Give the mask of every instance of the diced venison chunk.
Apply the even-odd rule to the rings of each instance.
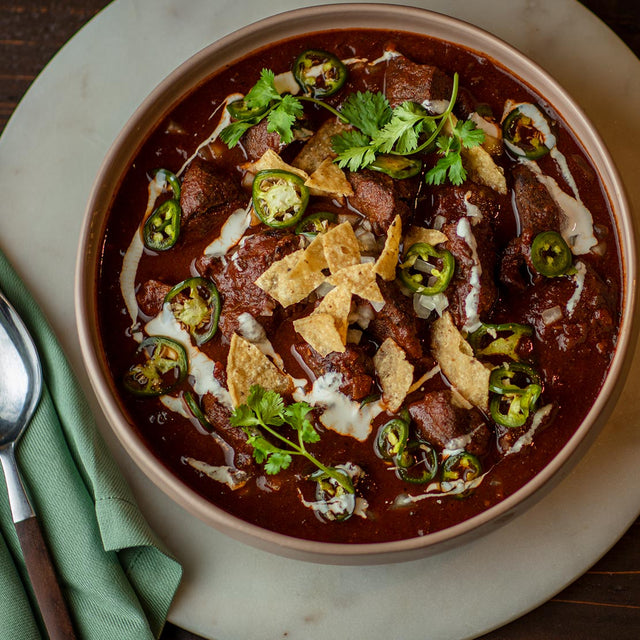
[[[146,315],[152,317],[158,315],[162,309],[165,297],[172,287],[157,280],[152,279],[143,283],[136,295],[137,301],[141,311]]]
[[[240,186],[239,176],[234,176],[223,170],[213,163],[196,158],[189,166],[185,173],[182,183],[180,201],[182,212],[181,223],[188,231],[192,231],[200,235],[205,235],[218,224],[224,221],[236,209],[246,207],[248,198],[243,193]]]
[[[476,408],[468,409],[456,405],[452,393],[449,389],[427,393],[423,398],[410,404],[408,410],[416,426],[418,434],[433,445],[440,448],[464,449],[475,455],[479,455],[486,451],[491,436],[491,432],[480,412]]]
[[[224,336],[229,339],[238,327],[237,317],[244,313],[249,313],[268,329],[275,319],[273,315],[278,306],[273,298],[254,283],[271,265],[299,248],[299,238],[291,234],[284,234],[273,230],[269,230],[246,237],[236,251],[223,262],[217,259],[213,260],[208,263],[199,262],[199,268],[204,270],[215,282],[222,297],[222,308],[219,326]]]
[[[306,343],[299,343],[294,347],[305,363],[318,378],[326,373],[335,372],[342,374],[343,382],[340,387],[340,391],[355,400],[360,400],[369,395],[374,387],[374,366],[371,358],[363,346],[348,344],[344,352],[333,352],[324,357],[319,354],[310,346]]]
[[[399,184],[407,181],[395,180],[388,175],[370,170],[364,170],[347,175],[355,194],[349,198],[350,205],[359,211],[368,218],[376,235],[384,235],[397,215],[401,217],[404,224],[410,218],[411,208],[407,202],[410,198],[410,193],[407,193],[407,185]]]
[[[512,172],[514,179],[514,195],[520,221],[521,230],[521,236],[524,240],[529,241],[540,232],[548,230],[559,230],[560,226],[561,212],[545,185],[540,182],[532,171],[523,165],[517,165]]]
[[[453,86],[452,79],[437,67],[425,64],[417,64],[402,55],[389,60],[385,78],[386,82],[386,95],[392,107],[399,105],[406,101],[411,101],[421,104],[426,101],[437,101],[444,100],[449,101]]]
[[[424,357],[423,345],[419,333],[420,328],[424,328],[423,335],[427,336],[426,324],[414,315],[412,299],[402,294],[395,282],[380,281],[379,285],[386,303],[379,311],[375,313],[367,328],[367,332],[378,342],[382,343],[387,338],[392,338],[405,352],[409,360],[414,364],[420,363]]]
[[[265,118],[258,124],[250,128],[242,137],[241,142],[249,158],[254,161],[260,159],[269,148],[279,154],[286,145],[282,141],[279,133],[267,131],[268,122]]]
[[[470,184],[464,187],[444,187],[436,192],[434,214],[446,220],[442,228],[443,233],[449,238],[445,246],[454,256],[456,263],[454,275],[446,291],[449,302],[449,309],[455,324],[459,328],[465,327],[488,315],[497,299],[498,294],[494,279],[496,267],[496,253],[492,230],[492,223],[499,214],[500,205],[490,189]]]

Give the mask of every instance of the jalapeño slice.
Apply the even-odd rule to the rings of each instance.
[[[541,386],[541,379],[539,375],[529,364],[514,362],[496,368],[491,371],[489,382],[489,390],[500,395],[507,394],[522,394],[529,385],[533,384]]]
[[[270,104],[266,104],[258,106],[248,106],[244,97],[242,99],[232,102],[227,105],[227,110],[233,119],[243,121],[248,121],[259,118],[265,114],[270,108]]]
[[[311,479],[316,480],[316,500],[327,505],[327,509],[324,515],[327,520],[338,521],[343,521],[347,519],[354,513],[356,505],[356,497],[351,478],[345,471],[334,467],[330,467],[331,474],[323,470],[319,470],[311,475]]]
[[[201,277],[194,277],[185,280],[175,286],[167,293],[164,302],[169,304],[172,312],[177,320],[184,324],[198,347],[211,339],[217,330],[221,309],[220,296],[216,287],[212,281]]]
[[[143,356],[143,361],[133,365],[126,373],[123,380],[125,388],[134,395],[151,397],[167,393],[183,380],[188,372],[188,361],[185,349],[177,342],[167,337],[161,336],[153,336],[145,339],[137,349],[137,354]]]
[[[395,179],[404,179],[412,177],[420,173],[422,169],[422,162],[418,159],[403,156],[382,154],[377,156],[374,162],[370,164],[368,168],[384,173]]]
[[[166,201],[157,208],[153,212],[146,221],[143,228],[143,239],[145,246],[149,249],[156,251],[165,251],[173,247],[176,243],[178,239],[180,231],[180,224],[181,210],[178,200],[171,199]]]
[[[551,131],[549,123],[546,117],[536,105],[529,103],[523,103],[512,109],[503,120],[502,127],[503,138],[507,147],[514,155],[532,160],[538,159],[546,155],[555,144],[555,137]]]
[[[455,259],[447,249],[439,250],[427,243],[416,243],[410,247],[405,256],[404,260],[400,265],[400,279],[407,288],[413,292],[428,296],[443,292],[447,287],[453,275],[455,268]],[[440,262],[440,267],[431,263],[435,261]],[[428,276],[428,282],[424,282],[424,275]]]
[[[534,267],[538,273],[546,277],[555,277],[566,275],[569,271],[572,265],[573,260],[571,251],[566,242],[560,234],[550,230],[539,233],[533,240],[531,247],[531,260]]]
[[[409,426],[406,421],[399,418],[395,418],[383,425],[379,431],[376,441],[376,452],[384,459],[391,460],[400,454],[405,449],[408,437]]]
[[[497,394],[492,397],[490,404],[490,411],[492,419],[498,424],[510,428],[522,427],[526,422],[530,414],[535,408],[537,402],[542,392],[542,387],[537,384],[531,384],[524,389],[517,393]]]
[[[295,225],[301,218],[309,201],[309,192],[301,177],[288,171],[280,170],[264,170],[258,172],[255,177],[252,190],[253,206],[260,220],[272,228],[285,228]]]
[[[153,176],[155,180],[159,180],[168,185],[172,192],[174,200],[179,201],[181,193],[181,184],[179,178],[172,172],[163,168],[159,168],[154,171]]]
[[[333,223],[337,222],[337,214],[330,212],[320,211],[311,214],[302,219],[297,225],[295,229],[295,233],[311,239],[315,237],[320,233],[327,231]]]
[[[397,475],[404,481],[414,484],[422,484],[431,481],[436,477],[438,470],[438,456],[436,450],[429,442],[421,440],[410,441],[400,454],[395,457]]]
[[[472,454],[464,450],[452,454],[445,460],[442,468],[441,485],[444,491],[448,491],[453,489],[460,485],[469,483],[479,478],[482,474],[482,466],[478,458]],[[471,492],[471,488],[458,492],[455,497],[462,498],[467,497]]]
[[[310,49],[304,52],[297,57],[293,65],[292,71],[296,81],[304,93],[315,98],[320,98],[332,95],[339,91],[345,83],[347,76],[347,70],[344,64],[334,55],[323,50]]]
[[[528,325],[513,323],[494,324],[486,323],[482,323],[478,329],[468,336],[468,341],[473,349],[476,356],[507,356],[512,359],[518,361],[520,357],[517,350],[523,338],[533,335],[533,328]]]

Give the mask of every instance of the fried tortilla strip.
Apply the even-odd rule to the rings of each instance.
[[[400,408],[413,382],[414,367],[407,361],[405,352],[393,339],[387,338],[382,344],[376,353],[373,359],[375,370],[383,392],[383,399],[389,411],[394,412]]]
[[[372,262],[367,262],[346,267],[331,276],[327,278],[327,282],[335,286],[343,286],[353,294],[357,295],[362,298],[377,303],[385,303],[384,298],[376,281],[375,264]]]
[[[314,313],[309,316],[298,319],[293,322],[294,329],[300,334],[309,345],[323,357],[333,352],[345,352],[345,344],[337,328],[333,316],[327,313]]]
[[[402,225],[400,216],[397,214],[395,218],[387,231],[387,235],[384,247],[374,266],[374,270],[383,280],[390,281],[395,280],[397,261],[398,263],[399,249],[402,233]]]
[[[348,221],[347,221],[332,228],[322,235],[325,257],[330,271],[333,275],[346,267],[354,265],[360,264],[360,252],[359,243],[352,226]]]
[[[304,183],[309,189],[311,195],[318,196],[351,197],[354,193],[352,187],[343,170],[338,167],[331,159],[327,158],[320,165],[309,177]]]
[[[263,170],[284,170],[296,174],[304,180],[308,180],[309,176],[306,172],[285,162],[276,152],[269,148],[259,159],[251,163],[245,163],[242,168],[251,173],[255,174]]]
[[[277,368],[269,358],[257,347],[237,334],[233,334],[231,341],[227,362],[227,383],[233,406],[236,407],[246,402],[251,386],[259,385],[266,389],[274,390],[282,395],[293,391],[293,383],[291,378]]]
[[[447,236],[442,232],[438,230],[424,227],[412,226],[409,229],[404,239],[403,246],[403,253],[406,253],[411,246],[417,243],[426,243],[435,246],[448,240]]]
[[[456,391],[469,402],[480,409],[487,410],[489,397],[489,384],[490,370],[474,357],[472,349],[455,326],[449,314],[445,313],[435,321],[432,327],[431,344],[432,352],[442,371]]]
[[[334,319],[334,323],[343,343],[347,341],[348,319],[351,309],[351,305],[352,293],[346,288],[339,285],[326,294],[314,311],[312,315],[323,313],[329,315]]]
[[[325,121],[318,130],[307,142],[295,158],[292,163],[296,167],[310,174],[317,170],[320,165],[327,159],[331,161],[338,155],[333,151],[331,143],[331,138],[351,128],[350,126],[340,122],[337,118]]]

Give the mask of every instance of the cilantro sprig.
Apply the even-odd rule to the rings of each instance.
[[[231,148],[236,146],[246,131],[266,118],[267,122],[267,131],[278,133],[285,144],[292,142],[294,138],[293,128],[297,120],[301,118],[304,112],[303,101],[313,102],[330,110],[336,115],[341,116],[335,109],[320,100],[307,96],[296,96],[287,93],[281,94],[275,86],[275,73],[268,69],[262,69],[259,79],[243,99],[245,107],[258,113],[255,117],[234,121],[220,132],[220,139]]]
[[[320,436],[308,416],[313,409],[307,402],[298,402],[286,405],[281,395],[271,390],[267,390],[258,385],[253,385],[245,403],[235,408],[230,419],[231,426],[242,428],[248,438],[248,442],[253,448],[253,455],[258,464],[263,464],[266,474],[276,474],[290,466],[293,456],[303,456],[330,477],[335,479],[347,492],[354,493],[353,485],[348,475],[332,467],[325,465],[307,451],[305,444],[319,442]],[[279,428],[287,425],[297,433],[297,441],[293,441],[281,433]]]
[[[294,125],[304,114],[303,101],[309,101],[328,110],[351,128],[331,138],[332,148],[337,155],[335,161],[339,167],[355,172],[373,165],[380,155],[410,156],[423,152],[435,152],[439,157],[434,166],[425,173],[426,183],[434,185],[443,184],[447,179],[456,186],[462,184],[468,175],[462,163],[462,151],[480,145],[484,140],[484,132],[471,121],[457,122],[451,113],[457,98],[459,81],[458,74],[454,72],[452,92],[447,108],[440,114],[431,114],[420,104],[408,101],[392,108],[382,92],[360,91],[349,94],[338,110],[320,99],[304,95],[281,94],[276,87],[274,71],[263,69],[258,80],[242,100],[247,111],[258,115],[236,120],[221,131],[220,138],[231,148],[236,146],[246,131],[266,118],[268,131],[278,133],[285,144],[294,141]]]
[[[457,72],[453,78],[452,94],[447,107],[442,114],[430,115],[422,105],[407,101],[392,109],[383,93],[352,93],[345,101],[340,111],[355,128],[332,137],[332,148],[338,154],[336,160],[339,166],[354,172],[372,165],[380,154],[411,155],[427,150],[434,144],[440,157],[435,166],[427,172],[425,178],[428,184],[442,184],[448,179],[455,185],[460,185],[466,178],[466,171],[462,165],[461,150],[481,144],[484,140],[484,132],[476,127],[471,121],[453,123],[452,111],[457,97],[459,79]],[[448,123],[447,131],[442,132]]]

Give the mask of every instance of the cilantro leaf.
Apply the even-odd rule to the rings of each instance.
[[[436,143],[440,153],[443,154],[434,167],[427,172],[425,177],[427,184],[434,185],[443,184],[447,178],[455,185],[458,186],[463,183],[466,178],[467,173],[462,164],[462,159],[460,153],[460,142],[458,138],[454,136],[443,135],[439,137]]]
[[[454,134],[459,138],[462,145],[466,148],[471,148],[482,144],[485,139],[485,134],[483,130],[477,127],[473,121],[469,120],[458,121],[454,129]]]
[[[298,432],[301,440],[306,443],[312,443],[320,440],[320,436],[307,416],[312,411],[312,407],[307,402],[298,402],[286,407],[284,414],[284,418],[287,423]]]
[[[376,149],[371,145],[371,141],[368,136],[357,130],[350,130],[332,137],[332,149],[338,154],[336,160],[340,168],[348,167],[350,171],[356,171],[369,165],[375,161],[376,155]]]
[[[256,83],[249,91],[244,98],[247,108],[258,108],[267,106],[273,100],[280,100],[281,96],[275,86],[275,76],[274,72],[268,69],[262,69],[259,80]]]
[[[273,475],[284,469],[286,469],[290,466],[292,459],[291,455],[281,450],[275,451],[269,454],[267,461],[264,467],[267,474]]]
[[[230,149],[236,146],[246,131],[255,124],[250,121],[236,121],[224,128],[220,133],[219,137]]]
[[[248,427],[260,425],[260,421],[249,406],[246,404],[238,406],[234,411],[230,417],[230,424],[234,427]]]
[[[284,401],[281,395],[274,391],[265,389],[258,385],[253,385],[250,390],[247,400],[247,404],[255,413],[257,418],[266,425],[279,426],[283,424]]]
[[[419,136],[422,132],[425,125],[431,118],[423,107],[415,103],[405,102],[393,110],[393,114],[390,120],[373,138],[374,145],[383,153],[388,153],[394,150],[401,154],[409,154],[417,148]]]
[[[392,115],[392,110],[385,95],[380,92],[374,93],[367,91],[363,93],[358,91],[349,95],[340,108],[341,115],[346,118],[349,123],[357,128],[367,136],[374,137],[377,133],[390,119]]]
[[[290,94],[285,94],[277,105],[268,113],[267,118],[268,123],[267,130],[271,132],[277,132],[285,144],[290,143],[293,139],[293,135],[292,128],[296,121],[303,113],[303,108],[299,100]]]

